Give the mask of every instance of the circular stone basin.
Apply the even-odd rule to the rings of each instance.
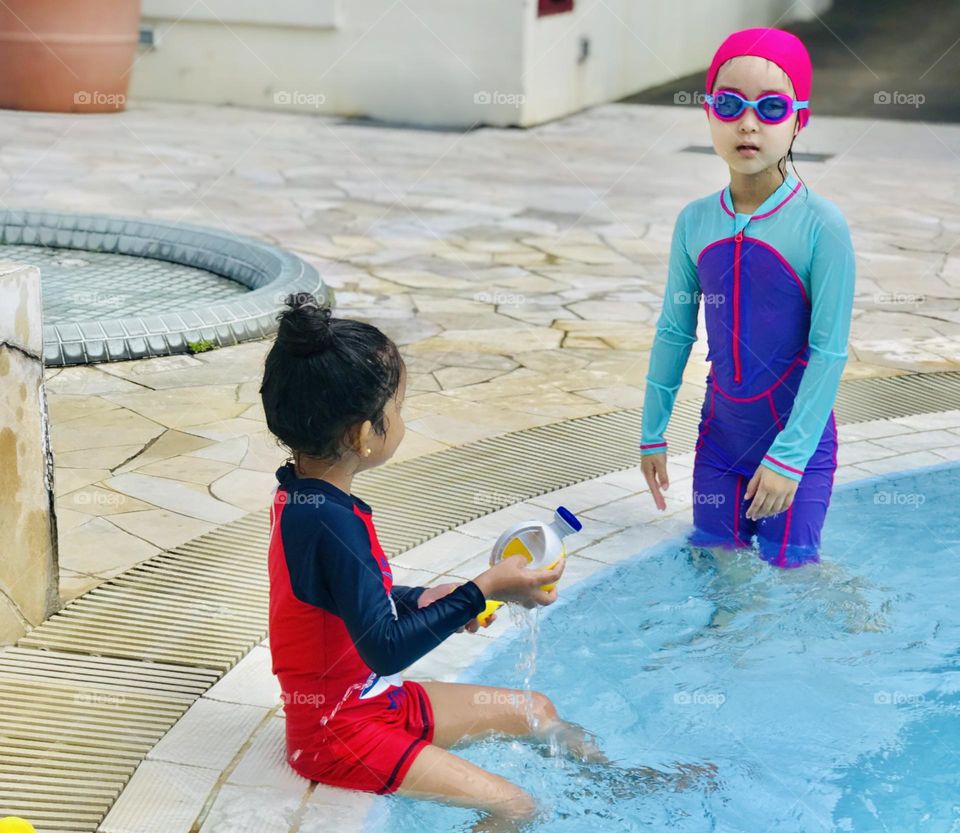
[[[329,298],[318,271],[297,256],[267,244],[219,230],[181,224],[106,216],[26,211],[0,211],[0,259],[36,266],[40,269],[44,311],[44,360],[47,365],[68,365],[176,354],[263,338],[276,331],[276,316],[290,292],[310,292],[323,302]]]

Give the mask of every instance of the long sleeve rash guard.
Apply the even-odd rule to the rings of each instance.
[[[776,367],[778,344],[790,344],[792,331],[806,344],[805,367],[789,417],[759,462],[783,475],[798,481],[818,444],[832,409],[846,358],[855,282],[855,259],[847,223],[838,208],[791,176],[751,215],[734,212],[729,187],[685,206],[675,225],[669,261],[667,285],[648,370],[642,422],[641,453],[648,454],[666,451],[665,433],[696,334],[700,302],[705,304],[711,373],[730,399],[765,396],[763,385],[775,378],[763,370]]]
[[[328,711],[355,693],[361,698],[375,697],[400,681],[393,676],[443,642],[482,611],[486,599],[472,581],[423,609],[417,607],[423,588],[394,586],[390,565],[376,537],[370,506],[321,479],[297,478],[290,463],[277,470],[278,486],[272,508],[269,554],[270,594],[270,644],[274,673],[278,675],[287,705],[288,720],[298,704],[308,701]]]

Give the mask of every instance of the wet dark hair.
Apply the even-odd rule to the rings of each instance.
[[[267,356],[260,392],[268,428],[289,451],[329,459],[341,456],[348,429],[370,419],[376,432],[383,436],[387,427],[384,409],[399,387],[404,365],[397,346],[376,327],[360,321],[333,317],[329,307],[323,306],[310,293],[298,293],[286,297],[286,309],[278,314],[279,327],[276,339]]]

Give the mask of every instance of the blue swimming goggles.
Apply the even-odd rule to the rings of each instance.
[[[733,90],[721,90],[714,94],[706,94],[705,100],[717,118],[723,121],[733,121],[739,119],[747,107],[753,108],[762,122],[769,124],[780,124],[798,110],[808,108],[810,101],[794,101],[790,96],[780,93],[769,93],[752,102]]]

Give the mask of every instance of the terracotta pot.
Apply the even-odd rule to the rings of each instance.
[[[136,53],[140,18],[140,0],[3,0],[0,4],[0,108],[65,112],[114,112],[124,109],[130,71]]]

